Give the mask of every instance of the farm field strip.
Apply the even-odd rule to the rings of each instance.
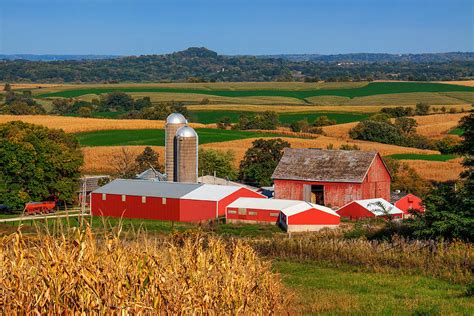
[[[289,123],[305,119],[312,123],[317,117],[326,116],[330,119],[335,120],[338,124],[359,121],[367,118],[372,114],[362,113],[353,113],[321,112],[295,112],[293,113],[289,112],[279,113],[279,120],[283,123]],[[194,122],[198,122],[204,124],[209,124],[219,122],[222,118],[226,117],[230,118],[233,123],[237,122],[241,115],[254,115],[259,112],[255,112],[232,110],[220,110],[200,111],[190,110],[190,119]]]
[[[397,154],[389,155],[388,157],[399,160],[415,160],[434,161],[440,161],[444,162],[449,160],[456,159],[458,156],[450,154],[420,154],[407,153],[403,154]]]
[[[79,133],[76,135],[81,145],[85,147],[106,146],[117,146],[140,145],[165,146],[165,133],[164,129],[143,129],[141,130],[107,130]],[[283,137],[278,131],[272,132],[240,131],[236,130],[224,130],[208,128],[197,128],[196,131],[198,134],[200,144],[215,143],[250,138],[263,137]]]
[[[236,90],[200,89],[180,88],[158,87],[118,87],[96,88],[72,89],[54,92],[38,94],[37,97],[77,97],[86,94],[100,94],[113,91],[134,92],[158,92],[181,93],[194,93],[206,95],[212,95],[228,97],[278,96],[302,99],[317,96],[338,96],[350,98],[384,94],[392,94],[418,92],[452,92],[456,91],[465,92],[474,92],[474,87],[447,84],[433,83],[397,82],[373,82],[366,85],[353,88],[326,88],[302,90],[287,90],[283,89],[263,90]]]

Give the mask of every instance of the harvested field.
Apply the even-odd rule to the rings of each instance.
[[[442,81],[439,83],[449,84],[460,85],[474,87],[474,80],[460,80],[458,81]]]
[[[459,174],[464,170],[463,166],[461,165],[462,159],[458,157],[457,159],[451,160],[445,162],[435,161],[411,160],[404,160],[408,165],[416,170],[422,178],[429,180],[436,181],[445,181],[456,180],[459,178]]]
[[[73,133],[90,131],[105,130],[123,130],[146,129],[164,129],[164,121],[148,120],[115,120],[107,119],[85,118],[58,116],[36,115],[14,116],[16,115],[0,115],[0,124],[11,121],[21,121],[29,123],[42,125],[51,128],[55,128],[62,129],[67,132]],[[193,128],[206,127],[202,124],[190,124]]]
[[[433,138],[439,138],[445,136],[453,129],[458,126],[460,119],[469,113],[459,113],[457,114],[437,114],[426,116],[418,116],[414,117],[418,123],[417,132],[422,135]]]

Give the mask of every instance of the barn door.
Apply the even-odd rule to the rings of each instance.
[[[304,185],[303,188],[303,200],[307,202],[311,202],[311,185]]]

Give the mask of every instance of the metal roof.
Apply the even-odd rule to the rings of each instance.
[[[200,186],[192,191],[180,197],[184,199],[195,200],[218,201],[239,190],[242,187],[234,186],[215,185],[205,184],[200,184]]]
[[[187,122],[186,118],[181,114],[179,113],[171,113],[167,118],[166,123],[169,124],[186,124]]]
[[[202,184],[186,183],[166,182],[147,180],[117,179],[96,190],[92,193],[99,193],[114,194],[138,196],[160,197],[173,198],[180,198],[202,186]]]
[[[295,200],[275,199],[247,198],[239,198],[228,206],[232,208],[247,208],[265,210],[278,210],[285,214],[285,215],[290,216],[306,211],[313,208],[317,210],[331,214],[339,217],[339,215],[329,208],[324,206],[302,201]]]
[[[344,150],[296,149],[292,148],[286,148],[283,155],[272,176],[273,179],[301,180],[312,181],[362,183],[373,161],[378,154],[375,152],[370,152],[354,150],[350,151]]]
[[[385,215],[385,214],[384,210],[390,214],[390,215],[401,214],[405,213],[395,206],[384,199],[380,198],[375,198],[373,199],[359,200],[353,201],[353,202],[358,204],[365,208],[374,214],[374,215],[379,216]]]
[[[221,185],[237,186],[246,188],[253,191],[258,191],[258,188],[250,186],[237,182],[228,180],[223,178],[217,177],[210,175],[206,175],[204,176],[198,177],[198,183],[208,184]]]

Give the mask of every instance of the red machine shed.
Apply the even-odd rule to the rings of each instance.
[[[188,222],[195,222],[212,219],[225,215],[226,206],[241,197],[266,198],[258,193],[243,187],[187,183],[165,182],[146,180],[131,180],[117,179],[96,190],[91,193],[91,213],[95,216],[104,216],[164,220]]]
[[[337,212],[341,217],[347,218],[351,220],[356,220],[361,218],[380,217],[384,217],[388,214],[394,218],[402,218],[404,213],[399,209],[395,206],[385,200],[380,198],[374,199],[359,200],[353,201],[340,208]]]
[[[275,198],[282,199],[302,200],[330,207],[340,207],[354,200],[377,198],[390,199],[390,189],[391,177],[388,170],[381,157],[377,152],[309,149],[298,149],[286,148],[283,156],[273,174],[275,193]]]
[[[409,195],[404,196],[394,203],[394,205],[405,213],[403,217],[406,217],[410,215],[410,211],[415,211],[424,212],[425,210],[424,206],[422,202],[421,198],[418,197],[412,194],[407,194]]]
[[[306,202],[303,202],[307,205],[299,205],[282,210],[280,217],[280,225],[288,232],[318,231],[324,228],[336,228],[340,223],[340,216],[334,211],[327,207]]]
[[[226,222],[233,223],[239,222],[250,223],[268,223],[275,224],[277,223],[282,210],[302,203],[307,204],[306,202],[291,200],[269,199],[247,198],[239,198],[227,206],[226,217]]]

